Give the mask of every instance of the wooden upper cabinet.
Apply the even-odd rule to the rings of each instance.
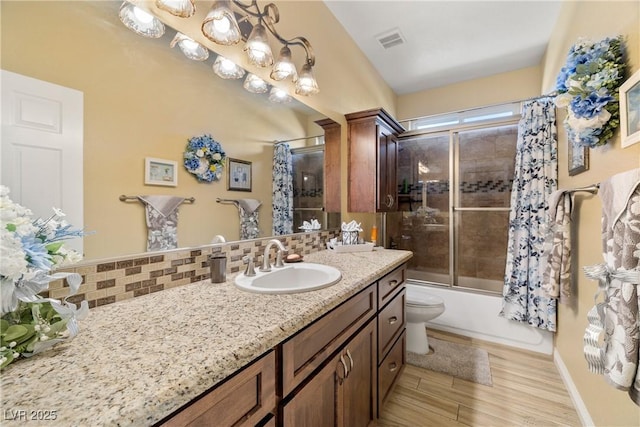
[[[340,124],[330,119],[325,119],[314,122],[323,128],[324,132],[324,202],[324,211],[331,213],[337,213],[341,212],[341,141],[341,128]]]
[[[404,131],[403,127],[383,109],[374,109],[355,113],[347,114],[349,150],[348,207],[349,212],[375,212],[396,211],[398,206],[397,199],[397,136]]]

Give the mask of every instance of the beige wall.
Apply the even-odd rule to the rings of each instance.
[[[602,262],[600,235],[601,203],[598,197],[581,194],[576,197],[577,202],[574,213],[574,230],[576,242],[572,256],[572,270],[577,283],[574,303],[566,306],[560,306],[556,339],[556,347],[570,374],[596,426],[625,426],[638,425],[640,421],[640,412],[624,392],[618,391],[607,384],[602,377],[589,372],[582,351],[587,312],[593,305],[593,297],[597,288],[597,283],[587,279],[581,270],[583,266]],[[578,37],[584,36],[596,40],[621,34],[626,37],[629,69],[628,76],[640,69],[640,2],[568,2],[563,10],[545,59],[542,90],[554,88],[556,76],[566,60],[566,53]],[[567,137],[561,123],[565,116],[563,111],[558,118],[559,128],[559,179],[561,188],[571,188],[597,183],[619,172],[640,167],[640,143],[622,150],[619,132],[607,146],[590,150],[590,167],[588,171],[572,177],[568,176],[567,165]]]

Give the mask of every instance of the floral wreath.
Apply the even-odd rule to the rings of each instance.
[[[597,42],[581,38],[571,48],[567,56],[567,61],[557,78],[556,89],[560,95],[556,98],[556,105],[560,108],[567,107],[568,114],[564,122],[569,141],[584,146],[593,148],[606,144],[612,137],[619,124],[619,98],[618,89],[622,82],[625,70],[624,49],[622,37],[606,38]]]
[[[226,157],[221,145],[209,135],[207,134],[190,138],[184,155],[184,165],[187,171],[195,175],[199,182],[209,182],[216,181],[221,179]]]

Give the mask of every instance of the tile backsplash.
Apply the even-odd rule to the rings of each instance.
[[[258,239],[217,244],[188,249],[182,249],[133,255],[92,262],[84,262],[59,271],[79,273],[84,279],[77,294],[67,300],[77,304],[86,299],[90,308],[108,304],[176,287],[210,278],[209,257],[214,254],[225,254],[227,258],[227,273],[238,273],[243,267],[243,257],[250,256],[258,263],[258,257],[262,255],[267,242],[274,237],[267,237]],[[325,249],[327,240],[339,235],[339,230],[313,232],[294,234],[276,237],[288,248],[288,253],[307,254]],[[68,295],[68,286],[64,280],[51,281],[48,291],[40,293],[46,297],[61,299]],[[272,262],[275,257],[275,251],[271,250]]]

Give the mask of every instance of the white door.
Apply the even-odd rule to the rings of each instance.
[[[35,217],[47,218],[53,213],[52,207],[60,208],[66,215],[66,220],[76,228],[83,228],[83,92],[6,71],[1,69],[2,112],[1,156],[1,183],[11,189],[10,196],[12,200],[32,210]],[[82,238],[76,238],[65,243],[82,254]]]

